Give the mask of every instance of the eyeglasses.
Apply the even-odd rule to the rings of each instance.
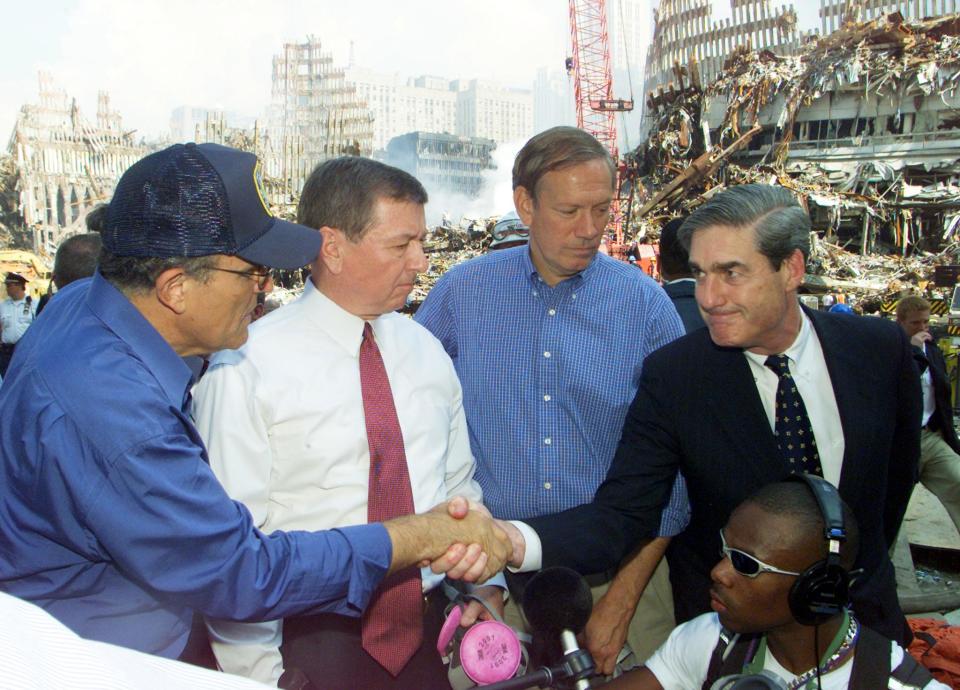
[[[273,275],[272,271],[268,268],[260,266],[249,270],[240,270],[214,267],[210,267],[210,270],[225,272],[243,276],[249,278],[254,279],[256,283],[258,292],[264,292],[268,283],[272,279]]]
[[[720,531],[721,547],[721,557],[729,557],[733,567],[739,574],[751,578],[755,578],[762,573],[767,572],[792,576],[799,576],[800,573],[780,569],[770,565],[745,552],[738,549],[728,547],[725,540],[722,528]]]

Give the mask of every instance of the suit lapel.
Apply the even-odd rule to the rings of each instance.
[[[720,421],[720,430],[727,439],[733,455],[743,461],[745,467],[750,467],[756,477],[784,476],[789,471],[780,454],[765,411],[761,402],[752,371],[741,349],[721,348],[714,345],[705,330],[704,336],[708,342],[703,370],[707,373],[707,384],[709,388],[705,396],[713,412]]]

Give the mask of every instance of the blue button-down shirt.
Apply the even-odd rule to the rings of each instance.
[[[627,410],[637,390],[643,361],[648,354],[683,334],[682,324],[673,305],[660,287],[639,269],[599,254],[583,272],[552,287],[541,280],[531,261],[527,246],[496,251],[452,268],[436,283],[415,318],[435,334],[452,358],[461,380],[472,448],[485,503],[498,518],[519,519],[550,514],[590,501],[605,476],[614,456]],[[685,487],[680,479],[663,518],[661,534],[669,537],[684,529],[689,516]]]
[[[298,532],[264,535],[253,528],[248,510],[228,497],[209,468],[205,448],[186,412],[191,373],[175,352],[120,292],[99,276],[67,287],[50,303],[19,344],[0,395],[0,589],[41,606],[80,635],[170,657],[178,656],[186,642],[193,608],[215,617],[260,620],[323,610],[357,615],[389,566],[391,541],[382,525],[366,525],[318,533]]]

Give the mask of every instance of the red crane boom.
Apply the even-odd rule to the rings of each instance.
[[[611,209],[611,229],[614,235],[616,246],[611,248],[616,253],[622,252],[623,236],[620,190],[620,166],[615,113],[633,110],[633,100],[618,99],[613,96],[612,74],[607,25],[606,0],[569,0],[569,10],[573,57],[567,61],[567,70],[574,78],[577,120],[577,126],[595,137],[609,152],[617,168],[616,192]]]

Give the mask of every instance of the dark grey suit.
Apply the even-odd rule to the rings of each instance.
[[[719,559],[719,531],[735,507],[760,486],[782,479],[789,471],[779,452],[745,355],[738,349],[717,347],[703,328],[660,349],[645,360],[638,393],[628,413],[619,449],[606,479],[592,503],[558,514],[528,521],[542,538],[544,566],[564,564],[584,572],[601,571],[616,564],[641,537],[654,535],[677,470],[683,472],[689,491],[692,513],[689,528],[674,539],[668,552],[678,623],[709,610],[709,572]],[[894,540],[916,480],[921,408],[919,378],[908,340],[898,325],[873,318],[808,312],[823,350],[843,428],[845,446],[839,490],[856,515],[861,529],[861,547],[857,565],[865,570],[853,590],[854,607],[863,622],[891,638],[903,639],[905,622],[896,597],[894,573],[886,551]]]
[[[695,299],[695,283],[691,280],[679,280],[679,281],[664,283],[663,288],[673,303],[682,321],[686,334],[706,326]]]

